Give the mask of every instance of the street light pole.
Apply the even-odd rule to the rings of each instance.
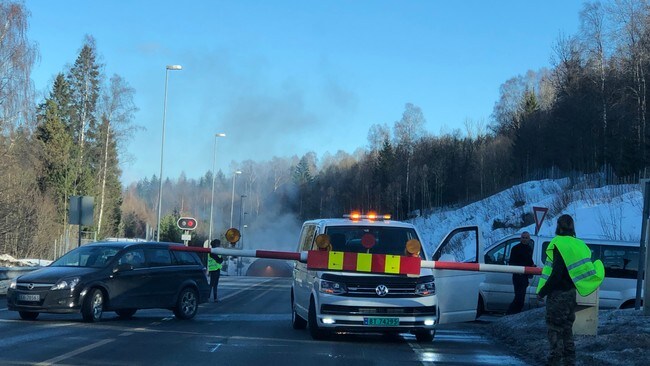
[[[164,104],[163,114],[162,129],[161,154],[160,166],[159,187],[158,211],[157,220],[157,227],[156,225],[157,236],[156,240],[160,242],[160,232],[161,212],[162,200],[163,162],[164,145],[165,137],[165,122],[166,114],[167,94],[168,74],[169,70],[182,70],[182,65],[167,65],[165,75]]]
[[[238,170],[234,172],[233,177],[232,193],[231,198],[231,204],[230,223],[230,228],[234,227],[233,226],[233,217],[234,201],[234,197],[235,183],[236,177],[238,174],[242,174],[242,172]]]
[[[240,234],[242,231],[242,225],[243,207],[244,202],[243,200],[248,196],[246,195],[241,195],[240,198],[240,207],[239,224],[239,228]]]
[[[218,137],[224,137],[227,135],[224,133],[215,133],[214,152],[212,171],[213,176],[212,179],[212,186],[211,201],[210,216],[209,231],[209,235],[208,239],[210,243],[212,240],[213,216],[214,196],[215,180],[216,174],[215,169],[216,163],[217,141]]]

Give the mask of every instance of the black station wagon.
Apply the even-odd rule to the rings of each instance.
[[[207,302],[210,290],[207,282],[205,268],[197,254],[192,252],[169,250],[173,246],[182,244],[142,242],[98,242],[77,248],[67,253],[48,266],[18,277],[11,282],[7,294],[8,310],[17,311],[22,319],[33,320],[41,313],[81,313],[84,320],[90,322],[99,320],[104,311],[115,311],[120,317],[131,318],[138,309],[163,308],[172,310],[178,319],[192,319],[196,314],[200,303]]]

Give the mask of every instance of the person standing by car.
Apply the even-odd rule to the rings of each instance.
[[[533,249],[530,244],[531,240],[530,233],[524,230],[521,235],[520,243],[514,246],[511,251],[509,265],[522,266],[533,266],[535,265],[532,258],[533,253]],[[514,290],[514,298],[509,307],[506,313],[507,315],[516,314],[522,311],[525,301],[526,292],[529,284],[529,278],[532,276],[525,274],[512,274],[512,279]]]
[[[222,255],[210,253],[208,259],[208,269],[210,277],[210,283],[209,283],[214,302],[218,302],[217,289],[220,276],[220,272],[222,267],[223,259]],[[210,244],[212,248],[218,248],[221,244],[219,239],[213,239]]]
[[[540,300],[547,296],[545,317],[548,330],[547,332],[550,348],[547,365],[559,365],[563,359],[564,365],[575,365],[575,347],[572,328],[575,319],[576,291],[583,296],[587,296],[596,290],[604,278],[604,267],[600,260],[591,262],[591,251],[584,242],[576,238],[574,222],[571,216],[566,214],[559,217],[557,221],[556,234],[546,250],[547,257],[537,289],[538,296]]]

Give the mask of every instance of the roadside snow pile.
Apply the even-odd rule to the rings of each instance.
[[[7,254],[0,254],[0,267],[26,267],[45,266],[49,265],[52,261],[48,260],[36,259],[17,259]]]
[[[605,365],[648,365],[650,358],[650,316],[644,316],[642,310],[627,309],[625,310],[608,310],[599,312],[599,321],[598,334],[594,336],[580,335],[575,336],[577,360],[576,365],[580,366]],[[508,348],[531,365],[541,365],[545,364],[548,352],[547,330],[545,322],[545,308],[538,308],[513,315],[505,316],[490,323],[484,330],[493,337],[498,339],[499,343]]]

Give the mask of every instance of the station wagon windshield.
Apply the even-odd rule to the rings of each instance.
[[[84,247],[80,247],[69,252],[52,263],[50,266],[57,267],[83,267],[100,268],[105,266],[115,255],[121,248],[119,248],[108,246],[86,246]]]

